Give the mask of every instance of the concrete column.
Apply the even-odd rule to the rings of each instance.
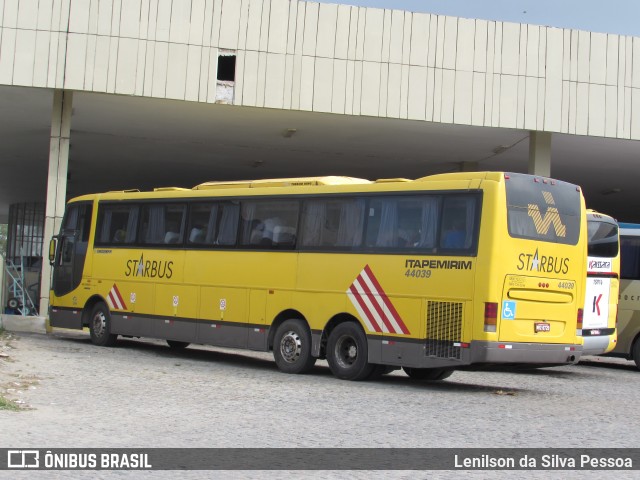
[[[547,177],[551,177],[551,142],[552,134],[549,132],[530,131],[529,148],[529,155],[528,174],[537,175]]]
[[[51,126],[47,192],[45,212],[45,221],[43,245],[43,262],[40,295],[40,316],[48,316],[49,296],[51,284],[51,270],[48,257],[50,237],[59,232],[65,208],[71,121],[73,97],[71,91],[55,90],[54,93]]]

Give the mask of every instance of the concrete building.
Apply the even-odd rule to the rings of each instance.
[[[640,38],[538,26],[291,0],[0,0],[0,207],[0,222],[7,220],[10,205],[34,202],[45,204],[44,244],[59,227],[66,199],[86,192],[167,185],[191,186],[206,180],[332,174],[368,177],[411,177],[463,169],[526,171],[582,184],[589,205],[628,221],[640,221],[640,190],[637,185],[640,150]],[[40,309],[46,312],[49,271],[44,265]]]

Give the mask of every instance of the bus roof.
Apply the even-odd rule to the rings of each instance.
[[[591,209],[587,209],[586,211],[588,220],[597,220],[595,219],[603,220],[607,220],[612,222],[613,223],[617,223],[617,221],[612,217],[610,215],[604,214],[595,210]],[[620,227],[623,224],[619,224]]]
[[[473,180],[477,179],[484,180],[500,181],[504,178],[505,172],[483,171],[480,172],[456,172],[437,174],[427,176],[419,178],[415,181],[423,182],[432,181],[453,180],[457,179],[462,180]]]
[[[327,187],[331,190],[341,191],[352,186],[358,189],[361,187],[365,190],[373,189],[383,191],[412,188],[412,183],[417,189],[425,188],[418,185],[428,182],[433,184],[433,188],[448,188],[445,182],[470,182],[463,188],[478,188],[483,181],[500,182],[514,174],[490,171],[480,172],[456,172],[431,175],[414,180],[403,178],[383,178],[373,181],[365,179],[343,176],[325,176],[281,178],[250,180],[209,181],[189,188],[170,186],[155,188],[149,191],[141,191],[137,189],[102,192],[75,197],[69,201],[85,201],[99,198],[108,200],[143,199],[152,199],[162,195],[181,197],[189,196],[189,192],[196,197],[207,196],[207,192],[219,192],[221,196],[240,194],[251,194],[246,189],[256,189],[277,187],[298,189],[302,187],[305,193],[311,193],[315,187]]]
[[[368,180],[357,178],[341,176],[325,176],[321,177],[308,177],[286,178],[251,180],[229,181],[213,181],[202,183],[192,188],[195,190],[202,190],[232,188],[247,188],[270,187],[295,186],[344,185],[368,184],[373,183]]]

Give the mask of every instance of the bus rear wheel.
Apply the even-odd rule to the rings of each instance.
[[[277,328],[274,339],[273,351],[274,359],[281,372],[292,374],[300,374],[309,372],[315,364],[316,359],[311,352],[311,333],[308,327],[304,321],[297,319],[289,319],[284,322]]]
[[[365,333],[358,324],[351,322],[339,324],[330,334],[328,339],[326,359],[332,372],[337,378],[356,381],[363,380],[371,377],[377,366],[368,362],[368,348],[367,339]]]
[[[97,303],[93,308],[90,315],[89,322],[90,335],[92,343],[99,346],[111,346],[115,345],[117,339],[117,335],[111,333],[111,317],[108,307],[103,303]]]
[[[415,380],[427,380],[434,381],[443,380],[447,378],[452,375],[454,369],[438,368],[419,368],[403,367],[403,369],[407,375],[411,378]]]

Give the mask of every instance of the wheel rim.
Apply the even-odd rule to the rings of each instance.
[[[299,335],[293,331],[288,331],[282,338],[280,344],[280,352],[283,359],[288,363],[295,363],[299,358],[301,354],[302,348],[302,342]]]
[[[92,328],[93,332],[96,337],[101,337],[105,334],[106,328],[106,317],[103,311],[97,311],[93,318],[92,324]]]
[[[345,335],[345,336],[340,337],[336,343],[335,350],[335,357],[341,368],[349,368],[357,361],[358,355],[358,347],[357,343],[353,337]]]

